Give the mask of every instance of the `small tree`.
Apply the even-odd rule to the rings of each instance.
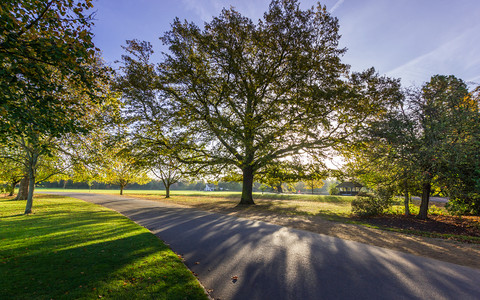
[[[306,181],[307,185],[311,191],[311,194],[314,194],[314,189],[318,189],[322,188],[324,184],[323,180],[319,179],[311,179]]]
[[[120,189],[120,195],[123,195],[123,191],[126,186],[133,183],[143,184],[150,181],[145,168],[130,152],[128,146],[128,142],[124,140],[120,141],[116,140],[114,144],[109,144],[104,147],[101,160],[98,167],[100,175],[100,181],[113,184],[119,185]]]
[[[185,179],[189,171],[186,165],[179,162],[172,156],[156,156],[154,160],[155,161],[151,161],[150,171],[159,179],[162,181],[166,190],[165,194],[165,198],[170,198],[170,187],[174,184],[178,182],[182,179]]]

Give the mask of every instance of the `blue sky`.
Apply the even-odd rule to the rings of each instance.
[[[454,75],[468,82],[480,83],[480,0],[328,0],[320,2],[340,21],[341,46],[349,48],[342,61],[351,65],[353,71],[360,71],[373,66],[379,73],[402,79],[404,86],[420,85],[435,74]],[[211,20],[212,16],[217,16],[223,7],[235,7],[240,13],[257,21],[268,8],[270,0],[95,0],[96,19],[94,30],[96,46],[102,50],[104,59],[111,64],[123,54],[121,46],[129,39],[139,39],[151,42],[157,54],[154,58],[161,59],[160,52],[166,50],[158,38],[170,29],[170,25],[174,18],[186,19],[200,25]],[[318,2],[312,0],[300,0],[301,6],[307,9]]]

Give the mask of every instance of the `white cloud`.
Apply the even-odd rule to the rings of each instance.
[[[345,0],[338,0],[334,5],[329,11],[329,13],[332,13],[339,7],[343,4]]]
[[[249,17],[255,22],[264,15],[263,14],[268,8],[270,0],[201,0],[203,1],[195,0],[181,0],[187,10],[191,11],[203,21],[206,22],[210,22],[214,16],[218,16],[223,8],[228,9],[232,7],[243,15]]]
[[[216,11],[220,11],[223,6],[222,2],[219,0],[197,1],[199,0],[182,0],[182,3],[185,4],[186,8],[187,9],[194,12],[199,18],[208,23],[216,13],[217,15]]]
[[[401,77],[405,84],[409,84],[413,83],[417,84],[421,84],[429,79],[432,75],[439,74],[448,75],[452,74],[467,81],[474,81],[480,79],[480,56],[477,55],[480,51],[480,38],[477,33],[480,31],[480,25],[466,31],[457,37],[441,45],[429,52],[419,56],[387,72],[387,75],[395,77]]]

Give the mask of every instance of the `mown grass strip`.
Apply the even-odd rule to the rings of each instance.
[[[120,299],[208,299],[192,272],[187,269],[178,256],[149,231],[117,213],[99,206],[75,199],[57,196],[40,195],[35,198],[33,215],[21,215],[26,202],[0,198],[0,279],[0,294],[2,299],[91,299],[95,298]]]

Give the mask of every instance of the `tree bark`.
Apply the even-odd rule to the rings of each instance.
[[[29,177],[28,194],[26,207],[25,212],[24,214],[28,214],[32,213],[33,199],[34,190],[35,184],[35,174],[36,158],[33,158],[34,161],[30,163],[29,170]]]
[[[282,184],[283,183],[281,183],[277,185],[276,188],[278,193],[283,193]]]
[[[431,189],[431,179],[429,175],[427,175],[427,177],[423,183],[422,186],[422,196],[419,214],[417,216],[418,219],[426,220],[428,217],[428,208],[429,200]]]
[[[124,185],[120,185],[120,195],[124,195],[123,194]]]
[[[409,196],[408,185],[407,180],[404,180],[404,197],[405,214],[406,216],[410,216],[409,202]]]
[[[170,198],[170,184],[166,184],[165,186],[166,192],[165,198]]]
[[[243,180],[242,193],[241,200],[239,204],[240,205],[255,205],[254,201],[253,200],[253,180],[254,174],[253,167],[251,166],[245,166],[243,170]]]
[[[25,175],[21,180],[20,182],[19,189],[17,196],[15,199],[18,200],[27,200],[28,196],[29,179],[28,175]]]
[[[15,189],[16,185],[20,182],[18,181],[12,181],[9,193],[8,197],[9,196],[13,196],[14,194]]]

